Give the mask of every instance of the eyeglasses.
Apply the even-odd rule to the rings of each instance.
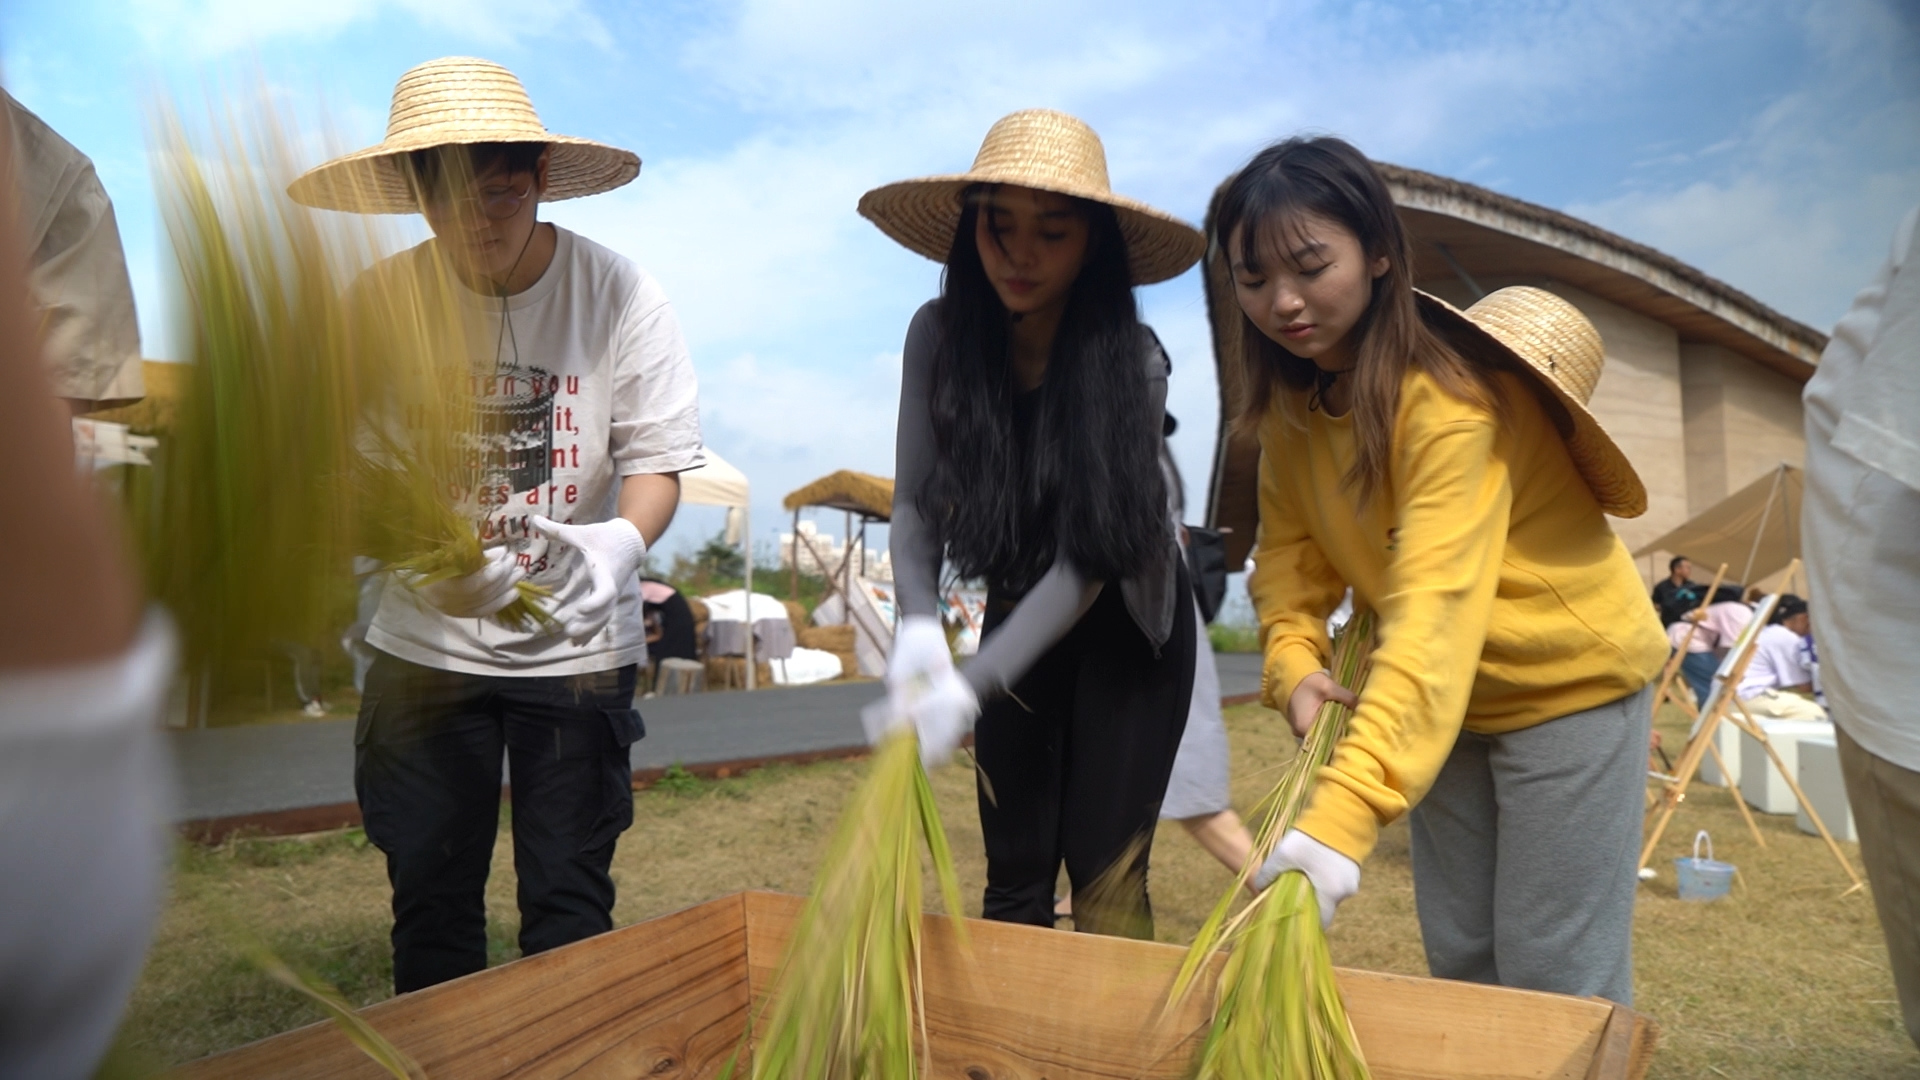
[[[422,200],[423,212],[435,216],[446,216],[452,211],[466,217],[482,216],[492,220],[503,220],[513,217],[527,200],[535,195],[533,178],[529,177],[525,184],[516,189],[508,184],[486,184],[477,191],[455,198],[450,198],[445,190],[433,192]]]

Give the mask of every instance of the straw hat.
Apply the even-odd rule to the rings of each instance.
[[[289,195],[299,203],[318,208],[363,213],[416,213],[420,208],[398,158],[410,152],[443,146],[485,143],[544,143],[550,147],[547,188],[540,200],[548,202],[606,192],[634,179],[641,165],[636,154],[589,140],[552,134],[540,121],[521,82],[506,68],[485,60],[453,56],[422,64],[403,73],[394,90],[386,139],[378,145],[332,160],[305,173],[288,186]]]
[[[1145,285],[1175,277],[1197,262],[1206,247],[1203,235],[1187,222],[1111,192],[1103,145],[1094,131],[1075,117],[1049,109],[1017,111],[997,121],[987,134],[969,172],[902,181],[868,191],[859,201],[858,211],[898,243],[937,262],[946,262],[962,212],[961,195],[970,184],[1012,184],[1076,197],[1113,206],[1128,248],[1132,282]]]
[[[1488,294],[1463,312],[1427,293],[1418,294],[1425,316],[1445,328],[1464,331],[1516,358],[1565,406],[1574,426],[1567,443],[1571,457],[1605,513],[1626,518],[1637,517],[1647,510],[1647,492],[1634,467],[1587,407],[1604,364],[1604,349],[1598,330],[1576,307],[1553,293],[1536,288],[1515,285]]]

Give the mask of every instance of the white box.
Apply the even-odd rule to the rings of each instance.
[[[1835,738],[1805,738],[1799,743],[1797,779],[1804,793],[1830,834],[1838,841],[1857,842],[1858,838],[1844,783]],[[1818,831],[1804,808],[1797,812],[1797,826],[1806,834],[1817,835]]]
[[[1736,726],[1723,717],[1717,726],[1713,741],[1727,767],[1732,786],[1738,786],[1742,772],[1741,745],[1742,734]],[[1712,755],[1703,755],[1697,773],[1698,778],[1704,783],[1724,787],[1731,786],[1722,778]]]
[[[1763,745],[1743,732],[1741,738],[1741,794],[1751,806],[1765,813],[1788,814],[1796,812],[1797,802],[1780,769],[1775,767]],[[1783,766],[1798,778],[1797,760],[1800,741],[1811,738],[1833,739],[1833,728],[1831,722],[1763,719],[1757,722],[1777,753]]]

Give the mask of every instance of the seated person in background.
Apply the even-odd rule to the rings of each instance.
[[[1691,580],[1692,564],[1685,556],[1675,556],[1670,563],[1670,577],[1655,584],[1652,593],[1652,601],[1659,613],[1663,626],[1670,626],[1684,619],[1686,615],[1698,606],[1706,591],[1706,587]]]
[[[694,615],[685,597],[666,582],[651,578],[642,578],[641,589],[649,659],[657,661],[669,658],[698,660]]]
[[[1681,674],[1692,691],[1697,706],[1704,707],[1709,694],[1711,682],[1718,665],[1718,659],[1714,651],[1715,635],[1704,627],[1687,618],[1669,624],[1667,630],[1670,646],[1677,651],[1684,648],[1686,653],[1681,662]]]
[[[1713,602],[1702,612],[1689,614],[1690,619],[1698,614],[1699,631],[1695,638],[1696,643],[1703,638],[1716,657],[1724,656],[1753,619],[1753,608],[1741,599],[1741,588],[1737,585],[1723,585],[1714,594]]]
[[[1811,629],[1806,601],[1792,594],[1784,594],[1777,605],[1773,622],[1761,630],[1755,644],[1752,658],[1736,693],[1747,712],[1757,719],[1810,720],[1827,721],[1826,711],[1812,699],[1812,672],[1806,661],[1807,654],[1801,644]]]

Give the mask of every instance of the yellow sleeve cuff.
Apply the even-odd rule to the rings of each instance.
[[[1312,648],[1297,640],[1280,642],[1269,653],[1263,668],[1262,688],[1263,704],[1284,714],[1293,691],[1307,675],[1325,670],[1325,662]]]
[[[1297,820],[1294,827],[1316,840],[1360,863],[1364,862],[1378,842],[1379,824],[1372,807],[1333,777],[1331,768],[1322,768],[1308,805]]]

